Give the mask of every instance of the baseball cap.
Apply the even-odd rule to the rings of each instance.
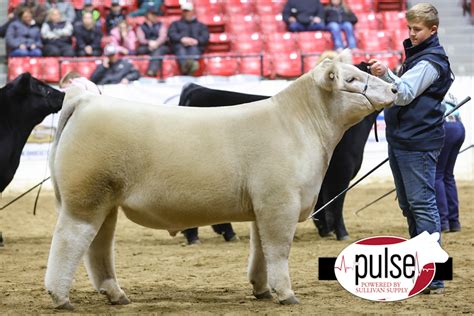
[[[184,2],[186,3],[181,4],[181,10],[186,11],[192,11],[194,9],[193,4],[189,2]]]
[[[117,54],[117,52],[118,52],[116,47],[114,46],[116,45],[109,44],[105,46],[104,51],[104,55],[107,56],[111,56]]]

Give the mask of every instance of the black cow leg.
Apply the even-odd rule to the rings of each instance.
[[[2,232],[0,232],[0,247],[3,247],[4,246],[4,242],[2,234]]]
[[[213,230],[218,234],[223,236],[226,241],[233,241],[237,240],[237,237],[235,233],[231,224],[229,223],[224,223],[222,224],[212,225]]]
[[[328,237],[332,236],[332,230],[328,228],[327,222],[326,219],[326,214],[325,214],[327,210],[322,210],[314,216],[313,221],[317,229],[320,236],[323,237]],[[321,192],[316,205],[314,210],[316,210],[323,206],[324,204],[324,199],[322,198],[323,192]]]
[[[182,232],[186,238],[187,240],[188,245],[198,244],[200,243],[198,235],[198,228],[196,227],[192,228],[190,228],[183,231]]]
[[[326,214],[327,225],[329,229],[333,229],[335,232],[338,240],[344,240],[348,239],[348,233],[345,227],[343,216],[343,206],[345,198],[345,194],[344,194],[332,203],[334,204],[327,207]]]

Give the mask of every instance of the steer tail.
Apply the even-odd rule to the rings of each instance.
[[[49,164],[50,165],[51,177],[55,193],[56,199],[59,206],[61,201],[59,189],[56,181],[55,174],[55,168],[56,154],[57,148],[59,144],[62,133],[77,107],[80,103],[80,96],[84,91],[76,87],[71,87],[66,93],[59,119],[58,126],[55,137],[51,152]]]

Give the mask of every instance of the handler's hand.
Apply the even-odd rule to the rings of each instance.
[[[370,70],[371,74],[379,77],[385,75],[387,71],[387,67],[380,61],[375,59],[372,59],[368,61],[368,62],[370,66]]]

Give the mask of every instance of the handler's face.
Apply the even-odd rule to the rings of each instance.
[[[413,46],[417,46],[432,35],[437,32],[437,26],[435,25],[431,26],[433,27],[428,27],[422,22],[408,22],[409,36],[410,39]]]

